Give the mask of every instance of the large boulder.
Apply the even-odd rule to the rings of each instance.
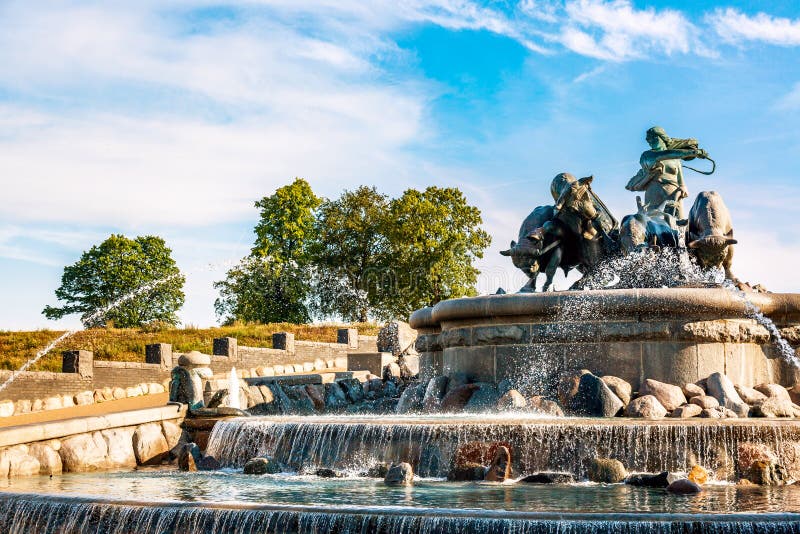
[[[334,382],[325,384],[325,408],[332,411],[338,411],[346,407],[348,404],[347,398],[344,392],[338,383]]]
[[[681,387],[647,378],[642,384],[640,391],[640,395],[653,395],[666,410],[671,411],[688,402],[681,388]]]
[[[48,475],[61,474],[63,470],[63,466],[60,455],[49,443],[43,442],[37,442],[29,446],[28,454],[36,459],[39,463],[40,467],[39,474]]]
[[[627,472],[624,466],[619,460],[604,458],[596,458],[590,463],[588,471],[588,477],[590,481],[602,483],[618,483],[624,481],[627,476]]]
[[[161,425],[157,423],[148,423],[138,426],[133,433],[133,447],[137,462],[141,465],[156,465],[161,463],[167,456],[170,449],[161,429]]]
[[[258,475],[265,474],[274,474],[279,473],[282,471],[280,464],[270,457],[259,457],[248,460],[245,464],[243,470],[243,474],[254,474]]]
[[[63,440],[60,447],[59,452],[64,470],[68,472],[77,472],[92,471],[107,468],[108,464],[107,453],[108,453],[107,444],[100,431],[89,434],[80,434],[69,437]]]
[[[405,462],[394,464],[390,466],[384,479],[384,484],[392,486],[407,486],[413,484],[413,471],[411,465]]]
[[[133,428],[114,428],[101,431],[101,434],[106,442],[108,462],[108,466],[112,468],[134,468],[137,464],[137,460],[134,451],[132,442]]]
[[[325,389],[323,384],[307,384],[305,387],[305,391],[312,402],[316,411],[321,412],[325,410]]]
[[[403,392],[396,407],[396,413],[401,414],[412,412],[416,412],[421,409],[427,384],[411,384]],[[442,408],[444,411],[444,402],[447,398],[447,394],[442,402]]]
[[[754,389],[769,398],[779,398],[791,402],[791,398],[787,389],[779,384],[762,383],[755,386]]]
[[[481,388],[476,384],[464,384],[448,391],[444,398],[442,399],[441,410],[444,412],[462,412],[470,399],[476,391]],[[401,396],[401,404],[403,400]]]
[[[632,474],[625,478],[624,483],[630,485],[640,487],[666,488],[670,482],[670,476],[669,472],[665,471],[657,474],[650,474],[646,473]]]
[[[479,388],[473,392],[462,410],[467,412],[476,413],[495,411],[500,397],[497,387],[493,384],[485,382],[481,382],[474,384]]]
[[[478,481],[484,480],[486,475],[486,468],[484,465],[474,462],[466,462],[461,464],[453,466],[447,474],[447,480],[451,482]]]
[[[656,397],[651,395],[646,395],[632,400],[628,405],[625,412],[626,416],[631,417],[638,417],[652,419],[659,419],[664,417],[668,414],[666,408],[662,406]]]
[[[547,484],[571,484],[575,482],[575,478],[573,474],[569,473],[553,472],[538,472],[524,477],[518,481],[524,483]]]
[[[630,402],[632,395],[632,387],[630,383],[616,376],[607,375],[600,378],[618,398],[622,401],[625,406]]]
[[[744,386],[737,385],[734,386],[735,390],[739,395],[742,400],[746,403],[752,406],[758,404],[762,402],[768,398],[765,394],[753,388],[751,388]]]
[[[678,479],[673,482],[667,487],[667,491],[671,493],[682,494],[694,494],[701,493],[703,490],[700,485],[688,479]]]
[[[585,369],[578,370],[570,370],[562,373],[556,387],[558,400],[561,405],[568,408],[571,406],[572,399],[577,393],[579,388],[581,377],[585,374],[590,373],[590,371]]]
[[[545,398],[541,396],[536,395],[528,398],[528,405],[530,412],[557,417],[564,417],[564,412],[557,402]]]
[[[591,373],[585,373],[580,378],[577,392],[572,398],[569,407],[572,411],[579,415],[598,417],[614,417],[624,409],[624,404],[620,398],[615,395],[607,384],[603,380]]]
[[[740,417],[747,417],[750,407],[741,398],[736,391],[732,382],[726,375],[717,372],[710,375],[707,379],[706,385],[708,394],[716,398],[720,405],[733,411]]]
[[[720,406],[719,402],[716,398],[711,396],[702,395],[690,398],[690,403],[697,406],[701,409],[711,409],[716,408]]]
[[[338,381],[348,399],[352,403],[356,403],[364,400],[364,391],[361,382],[356,378],[351,378],[347,379],[342,379]]]
[[[689,418],[696,417],[700,415],[702,411],[701,407],[695,404],[684,404],[671,412],[670,417],[675,418]]]
[[[516,389],[510,389],[499,398],[497,405],[498,410],[524,410],[527,406],[527,401],[523,395]]]
[[[40,466],[39,462],[36,458],[29,454],[29,449],[27,445],[21,444],[0,451],[0,477],[7,477],[11,478],[32,476],[40,474]]]
[[[380,330],[377,337],[377,348],[379,352],[387,352],[391,353],[396,357],[406,354],[414,355],[418,354],[414,346],[417,338],[416,330],[410,327],[409,324],[401,321],[394,320],[386,323]]]
[[[773,486],[790,484],[792,481],[785,467],[774,461],[769,461],[759,460],[752,463],[750,467],[745,473],[747,479],[752,482],[759,485],[768,485]]]
[[[177,455],[177,465],[180,471],[194,472],[198,470],[197,463],[202,459],[202,454],[198,446],[194,443],[184,443],[181,447]]]
[[[765,400],[753,406],[750,414],[754,417],[794,417],[795,413],[795,406],[790,400],[777,396],[769,397]]]
[[[695,396],[706,395],[706,392],[704,388],[697,384],[691,383],[687,383],[683,386],[682,390],[686,398],[690,399]]]

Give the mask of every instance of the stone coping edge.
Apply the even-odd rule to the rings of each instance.
[[[13,427],[0,428],[0,447],[6,447],[21,444],[60,438],[67,436],[113,428],[135,426],[151,422],[183,418],[186,414],[186,406],[172,405],[119,412],[102,415],[76,418],[17,426]]]
[[[746,318],[748,310],[746,303],[732,291],[722,288],[657,288],[653,289],[622,289],[493,295],[445,300],[432,307],[423,308],[412,313],[409,319],[410,326],[415,329],[436,328],[446,321],[477,319],[482,320],[499,316],[555,317],[569,303],[578,301],[596,309],[604,316],[625,316],[654,315],[668,316],[683,315],[708,316],[716,319],[729,318]],[[762,313],[779,322],[800,321],[800,294],[790,293],[751,293],[746,296]]]

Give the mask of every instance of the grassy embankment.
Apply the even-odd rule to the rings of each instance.
[[[207,328],[164,329],[157,331],[137,329],[92,329],[80,331],[65,340],[29,370],[42,371],[61,371],[61,352],[65,350],[89,350],[94,352],[95,359],[117,361],[144,361],[145,345],[153,343],[171,343],[175,352],[184,352],[195,350],[211,354],[214,337],[236,337],[240,345],[259,347],[271,347],[273,333],[285,331],[294,333],[297,340],[335,342],[338,325],[300,325],[283,323],[260,325],[242,325]],[[0,331],[0,370],[16,370],[50,343],[61,335],[63,331],[38,330],[34,331]],[[356,324],[348,326],[358,328],[360,335],[377,335],[380,326],[373,324]]]

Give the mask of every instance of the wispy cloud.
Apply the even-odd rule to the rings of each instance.
[[[784,46],[800,46],[800,19],[792,19],[777,17],[761,12],[751,16],[733,8],[719,9],[707,16],[707,21],[720,38],[730,44],[742,44],[748,42],[761,42],[773,45]]]

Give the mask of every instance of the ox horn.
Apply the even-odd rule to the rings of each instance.
[[[732,238],[727,238],[725,242],[726,245],[733,245],[738,243],[738,241],[737,240]]]

